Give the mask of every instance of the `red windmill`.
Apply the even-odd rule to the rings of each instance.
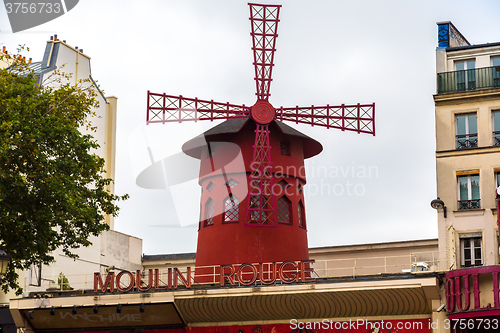
[[[306,179],[303,170],[303,160],[321,152],[322,148],[318,142],[284,124],[283,120],[375,135],[374,116],[375,104],[274,108],[269,101],[280,5],[269,5],[249,4],[257,102],[252,106],[239,105],[148,92],[147,124],[158,123],[224,119],[228,120],[203,134],[207,142],[222,141],[235,143],[240,147],[245,163],[244,170],[232,170],[230,166],[217,174],[209,143],[207,155],[202,153],[191,140],[183,146],[183,152],[202,160],[199,182],[203,189],[201,206],[202,214],[198,239],[197,266],[255,262],[268,262],[289,260],[308,260],[308,252],[302,189]],[[219,177],[230,195],[217,198],[224,208],[219,227],[209,229],[217,224],[214,215],[215,202],[209,193]],[[237,199],[231,190],[238,181],[229,176],[239,174],[248,177],[248,187],[245,192],[246,200]],[[283,199],[274,192],[275,185],[283,189],[292,186],[298,190]],[[276,167],[291,165],[298,171],[276,174]],[[247,228],[250,226],[276,228]],[[297,229],[289,228],[292,224]],[[219,155],[222,164],[224,159]]]

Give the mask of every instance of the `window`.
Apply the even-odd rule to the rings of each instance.
[[[285,189],[290,186],[283,178],[282,180],[281,180],[277,183],[278,185],[281,189]]]
[[[458,197],[459,195],[458,204],[458,209],[460,210],[480,208],[480,193],[479,178],[479,174],[464,174],[458,176]]]
[[[214,221],[215,205],[214,201],[210,198],[209,197],[205,204],[205,226],[213,225]]]
[[[33,264],[30,266],[29,273],[29,285],[31,286],[35,286],[40,287],[41,285],[41,280],[42,266],[41,264],[37,265]],[[1,333],[1,329],[0,331]]]
[[[466,114],[456,115],[456,141],[457,149],[474,148],[478,146],[477,125],[476,113],[472,114]]]
[[[495,110],[497,111],[493,111],[493,145],[497,146],[500,145],[500,110]]]
[[[210,193],[214,188],[215,187],[214,183],[210,181],[206,188]]]
[[[249,223],[268,224],[268,214],[269,206],[265,197],[260,195],[252,195],[249,200],[251,200],[250,211],[250,219]],[[263,207],[261,211],[261,206]]]
[[[495,67],[500,66],[500,57],[496,56],[498,57],[492,57],[491,60],[492,66]]]
[[[286,197],[288,196],[284,195],[277,201],[278,215],[278,221],[279,223],[288,224],[292,225],[291,212],[291,201]]]
[[[290,146],[289,142],[282,142],[284,141],[280,142],[280,147],[281,155],[290,156]]]
[[[455,68],[457,72],[456,81],[457,79],[457,90],[459,91],[472,90],[476,88],[475,62],[475,60],[467,60],[463,61],[455,61]]]
[[[455,61],[455,68],[457,71],[464,70],[468,70],[475,69],[475,59],[470,59],[472,60]]]
[[[494,87],[500,87],[500,57],[492,57],[491,59],[492,65],[493,67],[497,67],[493,69],[493,81]]]
[[[460,240],[461,256],[461,267],[467,267],[482,266],[482,239],[481,235],[476,235],[471,237],[465,236],[461,236]]]
[[[233,188],[239,184],[239,182],[238,182],[232,178],[230,179],[225,183],[226,187],[231,188]]]
[[[498,189],[496,188],[500,187],[500,168],[496,168],[495,170],[494,168],[495,185],[495,189]]]
[[[226,222],[238,222],[239,220],[239,199],[232,194],[229,194],[224,201],[224,217],[223,221]]]
[[[299,227],[305,228],[306,227],[305,222],[305,214],[304,207],[302,201],[299,201],[298,206],[298,211]]]

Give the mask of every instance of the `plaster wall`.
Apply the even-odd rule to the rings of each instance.
[[[99,237],[91,237],[92,245],[88,247],[76,249],[74,253],[78,254],[79,258],[75,259],[68,257],[59,249],[54,252],[55,262],[51,264],[42,267],[42,281],[41,286],[29,285],[36,283],[36,278],[30,278],[30,271],[24,272],[24,278],[22,282],[25,293],[61,289],[60,281],[58,281],[59,274],[63,273],[68,280],[70,288],[77,289],[93,289],[93,272],[99,272],[104,273],[108,270],[116,269],[134,271],[141,268],[142,240],[138,238],[110,230],[102,233]]]
[[[436,97],[436,148],[438,152],[452,150],[456,150],[456,115],[472,113],[476,113],[477,117],[478,143],[478,147],[487,147],[493,145],[493,132],[492,111],[500,110],[500,96],[497,91],[495,95],[484,93],[480,94],[476,94],[474,98],[468,98],[463,94],[457,94],[457,97],[465,97],[457,100],[450,100],[446,101],[438,100],[440,97]]]
[[[500,46],[495,46],[491,47],[487,47],[477,48],[472,48],[447,52],[446,51],[447,61],[447,67],[445,72],[455,71],[454,61],[468,60],[475,59],[476,61],[475,68],[481,68],[488,67],[492,66],[491,57],[500,56]]]

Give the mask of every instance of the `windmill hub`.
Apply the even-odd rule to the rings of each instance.
[[[254,120],[255,121],[260,124],[264,125],[268,124],[274,119],[275,115],[275,110],[274,108],[268,101],[264,100],[258,100],[251,108],[251,115]]]

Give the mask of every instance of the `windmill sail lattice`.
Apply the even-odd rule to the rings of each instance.
[[[272,80],[272,71],[274,64],[274,54],[276,47],[277,28],[279,20],[279,14],[281,6],[277,5],[266,5],[250,4],[251,33],[253,45],[252,48],[254,55],[255,80],[256,84],[256,93],[258,100],[268,100],[270,93],[270,84]]]
[[[271,189],[273,184],[273,178],[270,139],[270,123],[274,121],[287,121],[324,127],[375,135],[375,104],[363,104],[330,106],[286,107],[275,108],[269,103],[270,87],[274,62],[274,54],[276,50],[277,29],[281,5],[261,5],[250,3],[250,12],[252,47],[253,52],[257,101],[253,106],[249,106],[203,100],[196,98],[191,98],[148,92],[147,124],[205,120],[225,120],[235,118],[250,118],[255,122],[256,126],[251,167],[245,224],[260,226],[273,226],[277,225],[276,201],[273,197]]]

